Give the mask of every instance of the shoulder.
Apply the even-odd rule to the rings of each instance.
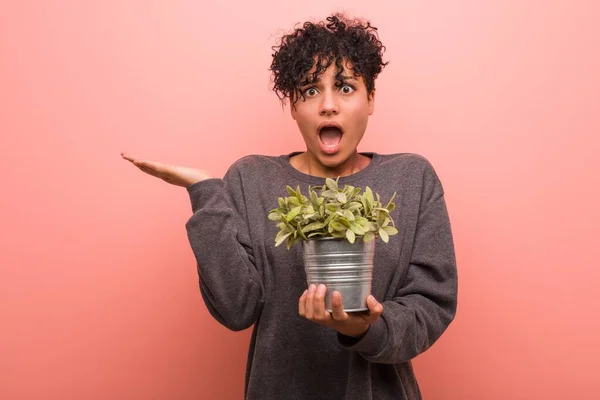
[[[422,155],[414,153],[397,153],[395,154],[388,154],[380,155],[381,159],[377,169],[377,178],[384,181],[391,182],[400,182],[411,187],[443,187],[437,172],[429,159]]]
[[[249,170],[254,171],[257,169],[273,167],[275,164],[279,165],[279,157],[274,156],[262,155],[247,155],[233,162],[229,168],[229,171],[236,171],[242,173]]]
[[[379,164],[386,170],[395,171],[402,171],[406,173],[424,174],[425,173],[435,173],[434,168],[429,159],[422,155],[414,153],[394,153],[392,154],[378,154],[381,160]]]
[[[224,177],[225,181],[233,181],[244,182],[252,184],[259,184],[270,176],[279,173],[281,166],[280,157],[264,155],[247,155],[233,162],[228,169]]]

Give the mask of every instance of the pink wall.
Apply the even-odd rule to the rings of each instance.
[[[210,318],[198,294],[196,270],[183,225],[191,213],[185,192],[142,175],[118,157],[121,151],[207,168],[220,176],[236,158],[248,153],[278,154],[302,147],[299,133],[268,88],[271,47],[279,30],[310,17],[323,17],[341,4],[314,0],[292,5],[279,1],[245,2],[121,2],[4,2],[0,16],[0,167],[3,182],[0,211],[0,399],[234,399],[241,398],[248,332],[231,334]],[[432,160],[445,184],[460,264],[460,297],[458,318],[442,339],[414,363],[426,399],[597,399],[600,325],[598,321],[599,213],[598,205],[600,110],[599,2],[591,1],[456,1],[344,2],[346,10],[372,18],[388,48],[389,65],[378,81],[377,105],[362,150],[419,152]]]

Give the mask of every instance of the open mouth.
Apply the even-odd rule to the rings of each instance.
[[[319,126],[318,131],[319,138],[321,143],[321,147],[324,152],[329,153],[334,153],[338,151],[343,134],[343,129],[338,124],[332,123],[324,123]]]

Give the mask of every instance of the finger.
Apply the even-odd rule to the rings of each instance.
[[[122,152],[121,155],[123,159],[124,157],[124,159],[129,161],[132,162],[136,159],[130,155],[126,153]]]
[[[145,167],[149,169],[151,169],[157,172],[158,173],[164,173],[168,170],[167,169],[165,165],[161,163],[148,160],[136,160],[132,162],[137,166],[140,167]]]
[[[308,319],[312,320],[314,315],[313,311],[313,307],[314,297],[316,291],[316,287],[313,283],[309,287],[305,303],[305,310],[306,312],[305,317]]]
[[[343,306],[343,301],[342,294],[335,290],[332,294],[332,316],[334,320],[339,321],[344,321],[348,319],[348,314],[344,311]]]
[[[173,172],[169,168],[169,167],[163,164],[156,162],[148,161],[142,160],[144,161],[135,161],[134,164],[143,171],[156,177],[158,177],[170,183],[173,179]]]
[[[140,170],[150,175],[157,177],[162,178],[162,175],[156,171],[145,166],[137,166]]]
[[[298,308],[299,310],[299,315],[302,315],[300,316],[305,317],[306,313],[306,304],[305,304],[308,291],[309,290],[305,290],[301,296],[299,300]]]
[[[381,315],[383,311],[383,305],[376,300],[374,296],[370,295],[367,299],[367,305],[369,309],[369,314],[368,318],[370,321],[374,321],[378,319]]]
[[[313,311],[315,319],[321,321],[325,321],[329,319],[329,313],[325,309],[325,297],[327,289],[324,284],[320,284],[317,288],[314,299],[313,304]]]
[[[145,172],[150,173],[149,171],[154,171],[158,174],[165,174],[170,172],[170,167],[162,163],[153,161],[147,160],[138,159],[125,153],[121,153],[123,158],[133,163],[137,167],[141,169]],[[159,175],[153,174],[155,176]]]

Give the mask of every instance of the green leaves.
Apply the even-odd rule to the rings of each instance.
[[[312,223],[311,223],[302,228],[301,229],[302,232],[306,233],[322,229],[325,225],[323,222],[314,222]]]
[[[288,214],[285,217],[286,221],[290,222],[291,221],[301,212],[302,208],[303,207],[299,205],[290,210]]]
[[[365,234],[366,232],[365,228],[363,228],[363,226],[355,222],[354,222],[350,224],[350,230],[356,234],[357,235],[361,236]]]
[[[284,233],[286,232],[284,231],[280,231],[276,236],[275,240],[275,244],[276,248],[278,246],[291,235],[291,232]]]
[[[312,238],[326,237],[344,238],[353,244],[360,236],[366,243],[379,236],[386,244],[391,236],[398,234],[391,213],[396,207],[394,201],[396,192],[384,206],[381,202],[380,195],[375,193],[368,186],[364,190],[348,185],[340,188],[338,179],[326,178],[324,186],[308,187],[308,197],[303,195],[299,186],[295,188],[286,185],[288,196],[277,198],[278,207],[268,212],[268,219],[274,222],[279,231],[275,237],[275,247],[285,242],[288,249],[303,240],[308,240]]]
[[[338,180],[334,180],[330,178],[326,178],[326,185],[328,189],[337,192],[338,190]]]
[[[351,243],[354,243],[355,241],[355,233],[351,230],[347,230],[346,232],[346,236],[347,240]]]
[[[389,236],[387,232],[382,228],[379,228],[378,233],[382,240],[387,243],[389,240]]]

